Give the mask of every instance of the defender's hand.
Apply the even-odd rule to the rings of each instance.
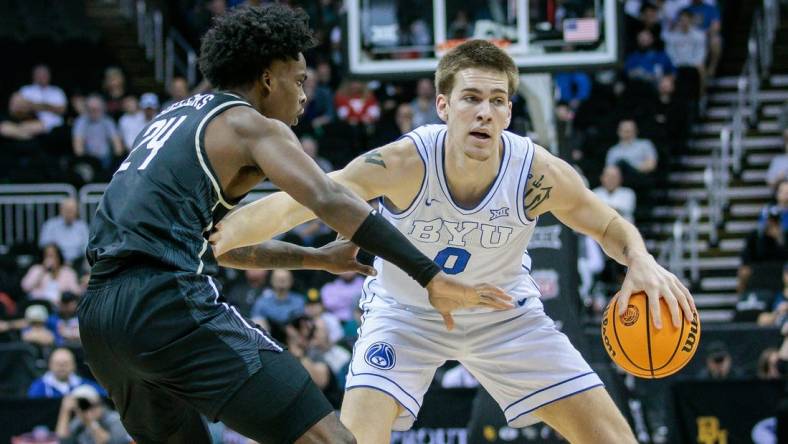
[[[375,276],[378,272],[372,267],[360,263],[355,259],[360,248],[348,240],[338,239],[316,250],[317,251],[315,259],[317,259],[319,268],[334,274],[338,274],[346,272],[356,272],[368,276]]]
[[[657,329],[662,328],[659,300],[661,296],[666,301],[671,313],[673,325],[678,328],[681,324],[681,311],[683,311],[685,319],[692,320],[696,311],[694,300],[689,291],[677,277],[658,264],[650,254],[633,258],[630,262],[626,277],[618,294],[620,305],[619,315],[623,315],[627,307],[631,294],[642,291],[646,293],[654,324]]]
[[[482,284],[471,287],[450,278],[444,273],[440,272],[430,282],[426,288],[429,295],[429,302],[442,316],[448,330],[453,330],[454,324],[451,312],[459,309],[477,307],[486,307],[501,310],[513,308],[512,297],[499,288],[488,284]]]
[[[218,257],[232,249],[230,246],[233,241],[231,233],[227,232],[222,229],[222,222],[218,222],[214,227],[209,237],[209,242],[213,249],[214,256]]]

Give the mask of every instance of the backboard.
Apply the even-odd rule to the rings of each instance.
[[[619,27],[620,13],[617,0],[345,0],[347,11],[347,36],[346,43],[348,66],[351,74],[359,76],[401,76],[418,75],[434,71],[439,57],[447,50],[469,38],[484,38],[492,41],[510,53],[521,71],[528,72],[571,70],[587,67],[599,67],[617,63],[619,56]]]

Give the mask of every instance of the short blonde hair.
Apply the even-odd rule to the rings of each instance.
[[[508,91],[510,98],[515,92],[519,82],[519,75],[518,70],[512,58],[503,50],[486,40],[475,39],[466,42],[452,49],[440,59],[435,75],[435,84],[438,94],[450,95],[454,84],[455,74],[461,70],[471,68],[476,68],[502,72],[506,74],[508,81]]]

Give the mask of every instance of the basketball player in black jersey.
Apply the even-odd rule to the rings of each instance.
[[[339,242],[317,251],[274,241],[233,250],[215,258],[206,238],[214,226],[252,187],[267,177],[355,244],[396,264],[427,289],[432,306],[446,315],[454,309],[480,305],[508,309],[510,297],[492,286],[466,287],[447,278],[441,270],[359,198],[324,175],[302,149],[288,125],[295,124],[306,100],[302,87],[306,68],[302,52],[314,44],[305,13],[276,4],[263,8],[242,8],[221,17],[203,39],[200,62],[204,75],[218,90],[179,101],[161,112],[137,137],[132,151],[114,174],[93,220],[87,254],[92,267],[90,284],[79,308],[81,338],[91,370],[111,396],[129,433],[140,443],[206,443],[210,441],[201,415],[223,422],[240,433],[263,443],[353,442],[353,437],[341,425],[329,404],[294,357],[222,299],[218,285],[211,277],[219,264],[241,268],[315,268],[336,272],[366,269],[354,261],[355,247]]]

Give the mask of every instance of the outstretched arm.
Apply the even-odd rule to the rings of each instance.
[[[404,137],[398,141],[367,153],[354,160],[345,169],[329,174],[331,179],[344,186],[363,200],[368,201],[384,195],[396,206],[403,207],[408,205],[420,188],[423,175],[423,165],[411,140]],[[245,206],[227,215],[217,226],[217,230],[211,238],[215,254],[222,255],[232,249],[262,242],[316,217],[314,212],[302,205],[287,193],[279,192]]]
[[[622,314],[631,294],[641,291],[646,291],[656,327],[661,327],[659,312],[659,297],[664,298],[670,309],[674,325],[680,326],[681,309],[687,319],[692,319],[695,311],[693,297],[677,277],[660,266],[649,253],[637,228],[622,217],[587,188],[577,172],[564,161],[552,155],[538,146],[524,203],[529,216],[533,217],[550,211],[565,225],[596,240],[608,255],[628,268],[627,276],[618,295],[621,299]]]
[[[330,243],[320,248],[309,248],[274,240],[270,240],[257,245],[236,248],[225,253],[217,258],[220,265],[239,269],[306,269],[323,270],[337,274],[349,271],[357,272],[366,275],[375,275],[373,268],[357,262],[356,257],[359,248],[347,240],[339,240]]]

